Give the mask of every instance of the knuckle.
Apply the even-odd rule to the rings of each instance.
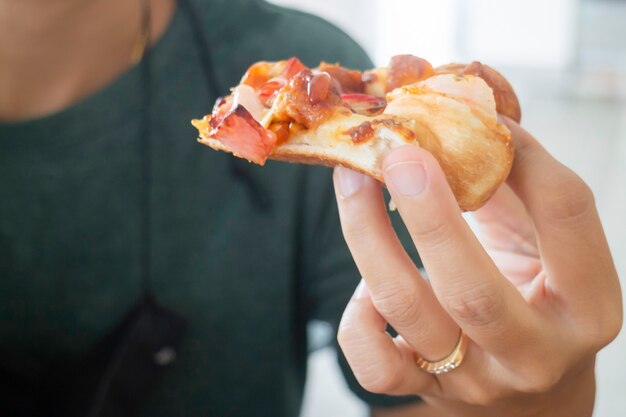
[[[544,188],[544,195],[547,197],[543,200],[542,211],[549,220],[571,223],[579,220],[593,211],[595,207],[595,201],[593,193],[587,184],[578,177],[575,173],[569,171],[565,174],[560,174],[558,177],[548,181]]]
[[[420,224],[407,224],[407,227],[413,239],[420,243],[428,245],[432,247],[439,247],[444,245],[452,239],[453,235],[453,231],[450,222],[444,222],[432,219],[434,220],[426,220]]]
[[[347,352],[350,342],[353,338],[353,327],[346,319],[342,319],[339,325],[337,335],[337,341],[342,350],[347,356],[348,352]]]
[[[392,394],[398,391],[402,383],[401,372],[391,372],[379,366],[371,366],[360,371],[355,372],[355,377],[362,387],[368,391],[377,394]]]
[[[349,306],[344,313],[338,327],[337,334],[337,342],[347,356],[349,354],[352,346],[362,343],[367,343],[366,336],[359,319],[362,315],[362,308],[360,308],[359,303],[351,302]]]
[[[546,340],[533,343],[534,348],[532,352],[526,355],[520,355],[514,370],[514,376],[511,380],[512,387],[518,392],[528,394],[538,394],[548,392],[554,388],[564,376],[565,372],[572,360],[571,352],[563,352],[563,355],[554,355],[564,343],[562,337],[557,337],[557,340],[548,341]]]
[[[488,407],[498,403],[504,395],[498,390],[491,387],[489,388],[485,385],[477,384],[467,388],[464,393],[464,397],[463,401],[468,404],[471,405],[484,407]]]
[[[452,315],[468,325],[475,326],[486,326],[495,322],[500,318],[504,311],[504,307],[500,291],[492,286],[487,284],[482,284],[464,289],[453,295],[446,297],[445,301]]]
[[[404,288],[397,288],[395,289],[381,292],[373,299],[373,303],[377,311],[385,318],[397,326],[407,326],[415,322],[419,316],[421,307],[419,302],[417,293],[413,290]]]
[[[615,339],[616,339],[621,331],[623,324],[623,315],[620,307],[620,313],[611,314],[607,324],[605,328],[605,332],[603,341],[604,343],[603,347],[607,345]]]
[[[562,379],[563,373],[551,366],[546,367],[545,366],[539,369],[531,375],[521,380],[516,388],[520,392],[528,394],[539,394],[551,391],[559,382]]]
[[[623,325],[623,315],[621,305],[618,307],[608,305],[595,321],[588,325],[588,330],[584,333],[591,339],[589,343],[594,351],[598,351],[613,341],[619,334]]]
[[[367,346],[367,341],[357,332],[356,334],[351,331],[350,326],[343,325],[337,335],[338,342],[353,372],[356,379],[363,388],[373,393],[380,394],[391,394],[397,391],[402,383],[400,370],[394,370],[390,368],[388,363],[384,363],[379,360],[368,358],[369,355],[364,353],[364,346]]]
[[[368,236],[373,235],[373,227],[371,222],[367,221],[360,216],[353,216],[351,219],[342,223],[342,228],[345,239],[349,242],[355,242],[363,239]]]
[[[343,353],[351,368],[356,379],[363,388],[373,393],[394,395],[400,391],[404,381],[404,372],[401,363],[390,359],[379,347],[373,346],[370,332],[367,327],[363,325],[361,318],[365,312],[365,307],[359,306],[359,302],[352,301],[351,306],[344,314],[338,327],[337,341]]]
[[[530,163],[539,157],[545,154],[545,150],[544,150],[539,146],[537,141],[526,131],[515,130],[515,133],[520,133],[515,135],[517,140],[515,142],[515,156],[521,161],[522,160],[526,161],[526,160],[530,159]]]

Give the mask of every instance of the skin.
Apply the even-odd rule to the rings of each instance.
[[[0,121],[16,121],[45,116],[68,107],[104,87],[129,68],[131,52],[140,33],[141,19],[141,0],[0,0],[0,99]],[[151,4],[153,42],[161,36],[173,14],[175,4],[173,0],[149,0]]]
[[[566,184],[574,183],[575,192],[564,192],[563,168],[536,146],[523,146],[524,133],[517,130],[518,155],[530,154],[530,158],[519,157],[509,183],[529,209],[541,236],[554,235],[536,240],[532,226],[529,230],[524,207],[506,187],[478,215],[490,239],[485,247],[492,253],[500,252],[495,263],[501,276],[459,221],[459,215],[434,161],[421,150],[399,150],[388,156],[387,167],[398,161],[421,160],[429,173],[427,191],[420,198],[393,196],[413,234],[430,272],[434,292],[420,279],[417,270],[411,266],[389,230],[378,185],[365,177],[357,194],[338,198],[345,232],[354,255],[369,286],[363,286],[347,308],[338,337],[360,382],[371,391],[390,393],[420,393],[430,404],[371,412],[376,417],[432,416],[449,415],[490,415],[483,410],[508,410],[503,415],[531,415],[507,412],[522,403],[538,410],[557,405],[562,397],[576,410],[567,416],[588,415],[593,402],[593,360],[595,353],[615,336],[621,324],[621,305],[615,271],[588,190],[568,173]],[[119,0],[0,0],[0,121],[16,121],[40,117],[65,109],[107,85],[130,67],[129,57],[140,30],[140,1]],[[473,340],[461,369],[437,379],[420,373],[413,364],[412,346],[427,358],[445,356],[457,340],[459,323]],[[151,0],[153,43],[164,33],[176,5],[170,0]],[[515,317],[499,313],[505,295],[515,300],[514,291],[488,292],[491,287],[476,280],[497,281],[505,277],[525,294],[524,301],[533,308],[524,308],[519,298],[510,305]],[[572,334],[555,331],[556,341],[541,338],[536,326],[565,326],[555,318],[567,322],[566,329],[577,330],[581,339],[570,343]],[[550,264],[538,264],[536,241],[543,247],[566,245],[568,252],[552,251]],[[382,328],[388,320],[406,339],[390,340]],[[557,341],[560,354],[556,361],[542,361]],[[376,247],[366,248],[354,241],[360,237],[366,242],[379,240]],[[536,365],[546,362],[555,367],[549,376]],[[375,252],[380,265],[368,265],[364,258]],[[472,259],[459,260],[456,270],[449,260],[462,256]],[[528,328],[519,325],[520,317],[531,318]],[[568,286],[563,277],[568,273],[577,279]],[[555,206],[542,201],[547,195],[557,199]],[[540,166],[542,175],[525,168],[533,160],[533,170]],[[354,222],[359,218],[369,221],[367,229]],[[465,287],[455,274],[469,278]],[[508,348],[520,355],[505,358]],[[532,192],[546,186],[554,192]],[[509,203],[519,208],[510,214]],[[519,327],[512,333],[506,324]],[[529,340],[546,342],[535,346]],[[593,286],[585,277],[594,276]],[[436,227],[446,221],[452,226]],[[521,369],[520,376],[510,370]],[[527,333],[536,338],[526,340]]]
[[[345,310],[337,338],[360,384],[369,391],[394,395],[419,394],[428,405],[392,410],[373,410],[376,417],[442,416],[591,417],[595,398],[594,364],[596,353],[616,337],[622,326],[622,301],[618,278],[589,187],[575,174],[556,160],[527,132],[509,119],[504,120],[512,132],[517,155],[509,178],[488,203],[474,214],[481,228],[482,243],[467,226],[438,163],[426,150],[408,145],[390,152],[383,161],[386,184],[426,268],[429,280],[425,281],[403,250],[390,225],[379,183],[342,167],[335,170],[335,187],[344,235],[363,279]],[[458,339],[460,328],[471,339],[466,356],[459,368],[437,377],[421,371],[415,364],[415,353],[433,361],[448,356]],[[393,339],[384,331],[388,322],[400,333]]]

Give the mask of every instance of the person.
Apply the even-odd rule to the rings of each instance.
[[[331,170],[278,163],[257,167],[199,145],[190,121],[209,112],[218,95],[226,94],[253,62],[297,57],[311,67],[323,60],[363,69],[373,65],[364,51],[344,33],[317,17],[254,0],[106,0],[0,0],[0,347],[0,416],[154,416],[297,416],[306,373],[307,323],[316,318],[336,325],[359,277],[342,236],[332,189]],[[409,401],[371,395],[352,380],[350,386],[373,406]],[[138,65],[137,55],[147,32],[151,45]]]
[[[493,262],[466,229],[436,162],[419,148],[401,148],[385,159],[386,182],[425,265],[434,293],[389,230],[377,184],[341,168],[334,175],[343,232],[364,281],[348,302],[359,275],[341,237],[328,171],[278,164],[259,169],[198,147],[187,121],[205,113],[209,103],[233,84],[251,62],[297,56],[311,66],[324,59],[360,69],[372,65],[364,52],[346,35],[317,18],[252,0],[238,0],[150,1],[151,47],[139,65],[131,67],[128,58],[141,34],[141,2],[0,0],[0,171],[0,276],[0,375],[3,415],[162,415],[197,416],[298,415],[306,360],[305,324],[314,317],[336,323],[347,302],[338,337],[350,367],[344,367],[350,385],[378,417],[438,415],[589,415],[593,400],[593,362],[596,352],[613,338],[621,326],[621,305],[616,274],[588,190],[512,122],[518,156],[509,182],[478,215],[487,227]],[[458,369],[435,377],[417,366],[415,356],[427,361],[444,356],[465,340]],[[392,339],[384,330],[387,322],[400,334]]]

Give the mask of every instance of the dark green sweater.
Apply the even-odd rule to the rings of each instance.
[[[234,173],[229,156],[198,145],[190,120],[209,112],[215,97],[210,96],[187,16],[179,8],[165,34],[153,48],[152,157],[153,162],[152,223],[152,287],[160,303],[189,319],[189,328],[174,362],[168,366],[143,411],[144,416],[293,416],[298,414],[305,375],[307,321],[316,318],[336,324],[359,278],[341,235],[329,170],[269,162],[265,168],[244,164],[248,179]],[[114,327],[140,296],[140,96],[140,71],[134,67],[96,94],[57,114],[28,122],[0,123],[0,347],[23,353],[45,364],[63,361],[83,352]],[[195,5],[215,63],[215,75],[223,93],[238,80],[248,66],[258,60],[276,60],[298,55],[309,66],[324,60],[358,68],[371,66],[368,57],[347,35],[318,18],[251,0],[196,0]],[[385,400],[364,394],[352,380],[350,386],[372,403]],[[259,190],[267,201],[265,209],[258,208]]]

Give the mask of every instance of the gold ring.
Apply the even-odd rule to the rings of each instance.
[[[468,337],[461,331],[458,341],[452,352],[443,359],[436,361],[429,361],[418,355],[417,356],[416,362],[419,368],[429,373],[438,375],[440,374],[449,372],[459,367],[463,360],[468,346]]]

